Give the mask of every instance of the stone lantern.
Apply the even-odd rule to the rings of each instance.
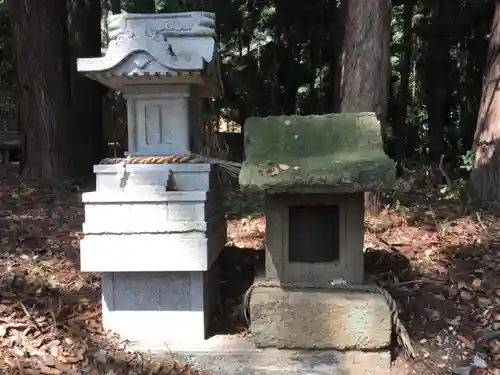
[[[390,364],[389,346],[391,341],[392,325],[391,312],[385,296],[364,287],[363,258],[364,234],[364,192],[391,189],[395,183],[395,165],[383,151],[379,122],[373,113],[344,113],[319,116],[287,116],[249,119],[245,125],[245,159],[239,178],[241,187],[264,190],[266,194],[266,265],[262,283],[252,291],[249,303],[252,339],[257,347],[290,350],[340,351],[345,354],[340,364],[352,374],[386,374]],[[346,284],[351,287],[337,288],[333,286]]]

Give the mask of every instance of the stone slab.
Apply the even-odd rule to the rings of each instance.
[[[123,180],[119,178],[120,173],[123,173],[123,167],[117,164],[111,165],[94,165],[94,172],[96,175],[96,191],[111,190],[119,190],[130,191],[147,189],[150,190],[165,190],[165,186],[171,170],[173,182],[176,189],[183,191],[207,191],[218,188],[220,184],[217,175],[217,166],[206,163],[197,163],[195,164],[147,164],[139,165],[129,164],[125,166],[124,176]]]
[[[190,346],[172,346],[167,349],[149,351],[144,350],[156,360],[170,363],[173,359],[181,363],[188,363],[201,370],[218,375],[388,375],[390,371],[390,355],[388,351],[373,352],[322,350],[299,350],[258,349],[245,338],[221,335],[213,337],[201,343]]]
[[[108,201],[99,198],[91,200],[87,198],[85,205],[85,219],[87,223],[99,223],[112,221],[114,223],[123,225],[133,225],[138,228],[155,223],[176,222],[203,222],[214,216],[222,210],[222,205],[218,199],[199,200],[199,201],[185,199],[181,201],[159,201],[161,200],[148,202],[146,197],[143,202],[128,202],[124,199],[120,199],[120,195],[115,193],[107,192],[106,194],[114,196],[112,200]]]
[[[123,338],[143,348],[149,348],[164,349],[172,345],[193,345],[193,343],[203,342],[208,336],[207,331],[211,317],[218,300],[218,267],[216,263],[206,272],[134,272],[102,273],[102,290],[103,324],[104,328],[118,334]]]
[[[131,192],[117,191],[99,191],[87,192],[82,194],[82,203],[137,203],[152,202],[156,203],[165,202],[204,202],[213,199],[219,195],[219,192],[215,191],[143,191],[140,190]]]
[[[270,192],[301,192],[315,190],[338,192],[356,192],[391,189],[395,182],[395,163],[384,153],[381,132],[381,126],[374,113],[344,113],[316,116],[286,116],[248,119],[245,124],[245,159],[239,177],[240,185],[245,188],[254,188],[266,190]]]
[[[381,294],[353,291],[312,290],[296,289],[292,290],[267,287],[254,289],[250,303],[251,328],[252,338],[258,347],[274,347],[288,349],[301,349],[305,348],[347,350],[371,350],[387,348],[390,344],[392,328],[390,310],[385,298]]]
[[[142,233],[122,234],[118,233],[88,234],[80,241],[80,267],[83,272],[135,272],[176,271],[206,271],[214,262],[226,243],[226,220],[222,217],[206,232],[195,232],[182,234],[178,233]]]

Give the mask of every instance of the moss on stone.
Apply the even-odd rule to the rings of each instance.
[[[373,113],[346,113],[315,116],[286,116],[248,119],[245,125],[245,159],[239,178],[241,187],[263,189],[272,192],[295,191],[317,189],[324,189],[342,192],[352,192],[382,190],[392,188],[395,182],[395,164],[384,154],[380,129],[380,124]]]

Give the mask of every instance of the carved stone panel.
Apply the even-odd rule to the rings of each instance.
[[[135,99],[135,114],[134,118],[135,128],[135,150],[129,150],[137,155],[156,155],[183,154],[189,152],[189,130],[187,112],[187,99],[182,97],[180,98],[148,99]],[[132,125],[129,118],[129,126]]]

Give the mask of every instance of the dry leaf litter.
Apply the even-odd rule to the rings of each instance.
[[[123,341],[109,332],[104,332],[101,326],[99,276],[78,271],[78,248],[83,215],[80,194],[50,191],[24,185],[8,170],[0,170],[0,239],[2,260],[0,266],[0,373],[7,375],[14,374],[106,374],[204,374],[184,364],[156,362],[147,356],[131,351]],[[468,212],[455,201],[420,201],[407,196],[408,203],[395,208],[388,208],[379,216],[366,218],[365,257],[367,271],[386,287],[399,302],[411,336],[421,355],[416,361],[407,362],[400,355],[394,365],[393,374],[459,374],[463,375],[486,374],[500,374],[500,255],[500,216],[494,212]],[[230,220],[228,224],[228,249],[240,248],[260,254],[264,244],[265,218],[258,214]]]

